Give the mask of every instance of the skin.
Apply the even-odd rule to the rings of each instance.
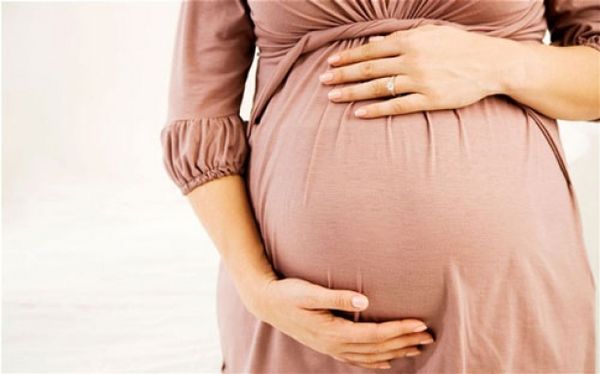
[[[382,98],[378,103],[359,106],[365,113],[354,113],[361,118],[371,118],[429,110],[460,108],[474,103],[489,95],[504,94],[550,117],[567,120],[600,120],[600,52],[589,46],[573,46],[563,47],[533,43],[519,42],[504,38],[493,37],[445,25],[430,25],[399,31],[383,36],[373,37],[364,45],[342,51],[329,57],[331,68],[319,77],[322,83],[327,85],[346,84],[343,88],[331,90],[328,95],[333,102],[346,102],[377,98]],[[385,85],[391,75],[396,75],[395,90],[399,96],[392,98]],[[334,92],[340,92],[336,98]]]
[[[549,116],[570,120],[591,120],[600,118],[600,68],[600,52],[585,46],[559,47],[524,43],[472,33],[447,26],[427,25],[418,28],[396,32],[383,37],[373,38],[363,46],[342,51],[339,60],[331,63],[332,79],[322,83],[331,85],[357,82],[342,89],[340,97],[330,99],[337,102],[358,101],[371,98],[383,98],[379,103],[360,106],[367,111],[362,119],[427,110],[457,108],[471,104],[488,95],[505,94]],[[264,248],[249,203],[244,181],[238,174],[215,179],[196,188],[187,195],[196,214],[217,248],[245,306],[250,313],[312,349],[349,364],[367,368],[387,368],[390,360],[403,357],[409,352],[419,352],[418,343],[433,338],[427,331],[413,332],[414,327],[423,322],[413,318],[379,323],[355,322],[332,315],[331,309],[350,311],[365,310],[351,306],[352,297],[362,295],[351,290],[333,290],[295,278],[278,279],[264,253]],[[389,98],[385,84],[389,75],[400,75],[396,81],[396,92],[407,96]]]
[[[264,247],[249,202],[244,180],[239,174],[217,178],[194,189],[186,195],[195,213],[216,247],[246,309],[259,319],[273,326],[294,339],[317,351],[349,364],[366,368],[390,368],[388,361],[414,353],[420,354],[419,343],[434,339],[427,331],[414,331],[417,326],[425,326],[423,322],[413,318],[376,323],[366,322],[355,322],[333,315],[331,310],[358,311],[368,308],[368,297],[352,290],[331,289],[296,278],[278,279],[264,253]],[[351,300],[355,296],[363,296],[367,304],[363,307],[354,307]]]

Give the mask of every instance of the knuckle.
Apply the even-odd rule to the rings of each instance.
[[[317,306],[318,304],[318,297],[312,294],[306,294],[308,295],[304,295],[300,300],[300,304],[311,307],[313,306]]]
[[[327,346],[328,348],[332,346],[331,345],[335,343],[336,337],[334,333],[329,329],[327,329],[321,333],[321,340],[323,340],[323,344]]]
[[[418,35],[420,30],[412,29],[408,31],[410,32],[405,33],[405,34],[402,40],[403,46],[405,48],[411,50],[409,49],[414,49],[418,48],[421,42],[419,39],[419,35]]]
[[[373,62],[369,61],[361,63],[359,68],[361,75],[365,77],[370,78],[374,75],[375,66],[374,66]]]
[[[380,83],[376,82],[372,82],[368,84],[367,83],[366,89],[367,87],[367,92],[369,96],[380,96],[382,92],[381,86],[383,86]]]
[[[346,307],[348,304],[347,299],[342,294],[338,293],[334,295],[333,298],[334,305],[336,305],[339,307]],[[349,90],[345,89],[343,90],[342,91],[342,96],[347,95]]]
[[[340,343],[345,342],[346,340],[347,330],[343,326],[341,327],[327,329],[329,330],[326,332],[327,340],[333,343],[333,344],[340,345]]]
[[[361,53],[364,57],[368,57],[371,56],[374,51],[374,44],[366,44],[362,46],[360,51]]]
[[[389,77],[381,79],[378,85],[379,87],[379,94],[382,96],[387,96],[392,97],[390,90],[388,88],[388,84],[391,79],[394,84],[395,84],[394,89],[394,90],[397,96],[398,94],[399,96],[398,87],[396,80],[392,80],[392,76],[389,76]]]
[[[347,343],[361,343],[363,339],[361,339],[361,335],[359,334],[357,330],[355,330],[356,323],[352,322],[349,322],[352,324],[350,324],[348,329],[343,332],[345,332],[344,337],[344,342]]]
[[[363,337],[362,336],[354,335],[356,336],[352,336],[348,341],[351,343],[363,343],[364,341]]]
[[[390,105],[391,109],[395,112],[401,112],[404,110],[404,106],[401,100],[392,100],[390,103]]]
[[[382,331],[381,325],[375,325],[372,335],[373,339],[375,342],[379,342],[383,341],[385,337],[384,336],[383,329]]]
[[[403,65],[404,64],[412,68],[411,72],[414,76],[415,70],[414,66],[418,66],[418,57],[413,53],[406,53],[398,57],[401,61]]]
[[[399,37],[395,40],[397,40],[397,44],[401,45],[402,49],[405,51],[412,51],[416,48],[417,44],[417,43],[411,35],[404,35],[401,37]]]
[[[379,343],[374,345],[373,346],[369,353],[374,354],[380,354],[384,352],[385,351],[383,345],[384,344]]]
[[[373,90],[372,94],[375,96],[387,96],[389,93],[387,89],[387,80],[385,79],[380,79],[382,80],[378,80],[376,84],[373,84]]]
[[[352,334],[347,338],[347,342],[350,343],[363,343],[364,341],[363,337],[360,335],[356,334]]]
[[[375,334],[374,329],[370,328],[369,329],[364,331],[362,334],[354,336],[353,341],[355,343],[371,343],[375,342]]]
[[[397,43],[402,41],[403,40],[405,35],[406,35],[406,31],[396,31],[390,34],[390,38],[393,42]]]
[[[433,101],[440,104],[445,104],[445,98],[447,97],[444,93],[437,91],[433,91],[429,96],[431,99]]]

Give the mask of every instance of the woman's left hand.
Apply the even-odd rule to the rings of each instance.
[[[352,82],[358,83],[329,91],[329,98],[335,102],[344,102],[378,98],[390,98],[380,102],[362,106],[354,114],[362,118],[370,118],[418,111],[456,108],[466,106],[479,100],[486,96],[503,92],[501,72],[510,70],[514,62],[510,58],[510,47],[516,42],[506,39],[487,36],[482,34],[463,30],[452,26],[428,24],[412,29],[398,31],[381,37],[371,37],[367,44],[339,52],[332,56],[328,60],[332,68],[320,76],[321,83],[333,85]],[[394,74],[396,98],[392,96],[386,85]],[[337,60],[331,58],[338,55]]]

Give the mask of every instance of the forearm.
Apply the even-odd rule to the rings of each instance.
[[[261,237],[256,226],[254,216],[250,207],[244,181],[239,175],[232,175],[218,178],[194,189],[187,196],[196,214],[217,248],[226,267],[233,280],[246,307],[252,311],[256,305],[252,295],[270,280],[277,278],[270,264],[265,255]]]
[[[512,41],[506,41],[499,50],[504,60],[511,60],[514,68],[491,79],[499,79],[502,93],[550,117],[559,119],[584,121],[600,119],[600,52],[588,46],[573,46],[563,47],[544,45],[520,43]]]

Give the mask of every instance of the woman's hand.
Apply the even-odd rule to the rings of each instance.
[[[329,62],[333,67],[319,77],[323,83],[332,85],[353,82],[359,83],[330,91],[329,98],[336,102],[342,102],[391,97],[391,93],[386,86],[390,77],[395,76],[395,95],[407,94],[376,103],[363,106],[354,113],[361,118],[369,118],[427,110],[446,109],[462,107],[473,103],[489,95],[503,92],[501,71],[509,71],[512,67],[506,65],[505,60],[512,64],[504,55],[505,48],[515,42],[507,39],[492,37],[446,25],[436,25],[428,24],[413,29],[397,31],[386,36],[371,37],[368,44],[339,52],[329,58]]]
[[[260,301],[252,311],[257,317],[273,326],[299,342],[317,351],[328,355],[339,361],[367,368],[390,368],[388,361],[396,358],[420,354],[417,344],[428,344],[434,340],[431,335],[425,331],[426,327],[422,321],[415,319],[408,319],[378,323],[366,322],[355,322],[333,315],[329,309],[333,309],[353,312],[364,310],[369,302],[364,295],[353,291],[329,289],[298,278],[285,278],[268,281],[259,297]],[[353,307],[352,300],[356,295],[364,299],[363,307]]]

